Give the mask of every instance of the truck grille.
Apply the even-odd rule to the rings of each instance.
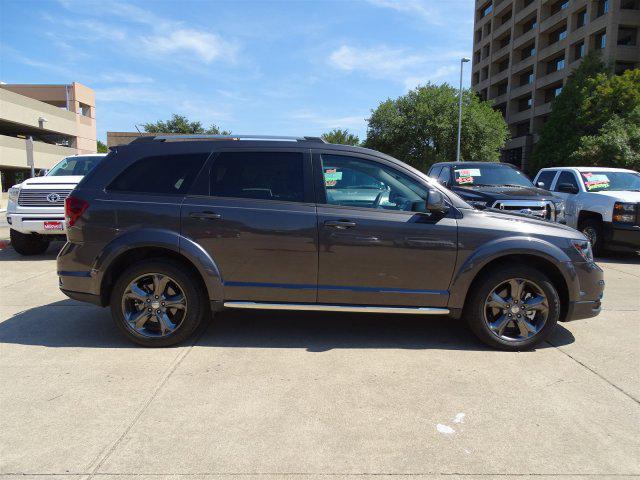
[[[531,215],[540,218],[551,220],[555,220],[555,209],[552,202],[542,201],[510,200],[498,200],[491,207],[512,213],[519,213]]]
[[[64,206],[64,202],[71,191],[70,189],[48,189],[44,190],[34,189],[21,189],[18,200],[18,205],[29,207],[49,207]]]

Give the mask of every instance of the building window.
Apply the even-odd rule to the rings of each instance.
[[[478,51],[474,52],[474,64],[475,64],[479,63],[481,58],[481,53],[479,49]]]
[[[508,82],[502,82],[496,86],[496,96],[498,96],[506,94],[508,89]]]
[[[565,65],[565,61],[564,57],[560,57],[555,59],[548,62],[547,67],[547,73],[549,74],[564,69]]]
[[[508,22],[512,17],[512,11],[511,9],[499,19],[501,24],[502,25]]]
[[[523,4],[523,8],[525,8],[532,4],[535,1],[533,0],[524,0]]]
[[[536,51],[535,47],[535,43],[533,43],[521,49],[521,60],[523,60],[530,57],[535,55]]]
[[[501,61],[498,65],[498,72],[502,72],[508,69],[509,65],[509,59],[508,56],[505,60]]]
[[[585,42],[583,41],[579,41],[581,42],[576,43],[573,48],[574,54],[574,60],[577,60],[583,58],[585,54]]]
[[[479,83],[479,72],[475,72],[474,74],[473,72],[473,78],[472,82],[474,86]]]
[[[599,17],[608,13],[609,12],[609,8],[610,0],[598,0],[596,11],[596,17]]]
[[[618,30],[618,39],[617,44],[621,46],[636,46],[637,44],[638,29],[635,27],[620,26]]]
[[[634,69],[640,67],[640,63],[639,65],[629,62],[616,62],[615,65],[615,73],[616,75],[620,75],[624,73],[625,71]]]
[[[560,28],[556,30],[549,34],[548,40],[548,44],[551,45],[556,43],[566,38],[567,36],[567,29],[566,25],[565,25]]]
[[[486,80],[488,77],[488,67],[484,67],[481,71],[481,80]]]
[[[558,85],[560,86],[553,87],[545,91],[545,103],[551,102],[552,101],[558,96],[559,96],[563,89],[562,85]]]
[[[519,75],[519,85],[522,86],[532,84],[534,80],[534,74],[532,69],[528,71]]]
[[[523,34],[528,32],[536,28],[537,26],[537,22],[535,17],[533,17],[533,18],[525,22],[522,27],[522,32]]]
[[[551,6],[550,11],[550,16],[551,16],[557,13],[562,10],[568,8],[569,4],[569,0],[559,0]]]
[[[583,9],[576,14],[576,28],[580,28],[586,25],[588,21],[588,17],[587,10]]]
[[[489,57],[490,51],[490,45],[488,44],[484,46],[482,50],[482,57],[483,59]]]
[[[621,7],[623,9],[636,10],[640,10],[640,0],[622,0]]]
[[[491,2],[487,4],[481,9],[480,19],[481,18],[483,18],[490,14],[493,10],[493,3]]]
[[[482,38],[482,29],[480,29],[475,32],[475,40],[476,42],[480,42]]]
[[[515,137],[519,137],[527,135],[530,133],[530,122],[526,121],[528,122],[523,122],[516,125],[515,132]]]
[[[606,45],[606,31],[602,31],[597,33],[596,33],[594,37],[594,46],[596,50],[600,50],[605,49]]]
[[[507,34],[499,40],[499,48],[503,48],[509,45],[511,41],[511,35],[509,34]]]
[[[531,108],[533,104],[533,100],[531,96],[527,96],[529,97],[524,97],[518,100],[518,111],[521,112],[527,110]]]

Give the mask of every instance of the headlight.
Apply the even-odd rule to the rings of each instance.
[[[572,240],[572,245],[583,259],[588,262],[593,262],[593,254],[590,241]]]
[[[487,205],[487,202],[481,201],[468,200],[467,202],[475,208],[480,209],[485,209]]]
[[[559,221],[564,219],[564,212],[565,206],[564,201],[557,201],[559,202],[554,202],[555,216],[555,221]]]
[[[8,195],[9,201],[17,202],[21,188],[18,186],[12,186],[14,187],[10,187],[8,191]]]
[[[635,217],[635,212],[636,206],[632,203],[627,203],[617,202],[614,204],[613,217],[613,221],[617,223],[634,223]]]

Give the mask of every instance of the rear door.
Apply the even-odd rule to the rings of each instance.
[[[313,155],[318,200],[319,256],[318,303],[334,304],[445,307],[448,301],[448,290],[457,254],[457,224],[452,211],[446,218],[437,218],[414,211],[423,206],[428,190],[426,183],[381,160],[353,153],[320,152]]]
[[[196,241],[209,253],[218,266],[223,280],[225,300],[315,303],[317,287],[317,234],[316,209],[314,203],[309,150],[291,148],[287,149],[234,150],[218,152],[203,174],[207,176],[205,191],[196,192],[185,199],[181,214],[183,235]]]

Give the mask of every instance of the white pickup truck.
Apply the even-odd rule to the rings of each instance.
[[[581,231],[591,242],[594,251],[612,250],[632,252],[640,252],[640,173],[632,170],[603,167],[558,167],[540,169],[534,180],[534,184],[552,191],[556,195],[565,199],[565,214],[566,224]]]
[[[48,247],[51,240],[58,239],[65,240],[64,203],[65,199],[85,175],[103,158],[106,154],[94,154],[92,155],[78,155],[65,158],[53,167],[45,176],[28,179],[10,188],[7,209],[7,221],[10,226],[10,239],[12,247],[19,253],[23,255],[32,255],[44,253]]]

